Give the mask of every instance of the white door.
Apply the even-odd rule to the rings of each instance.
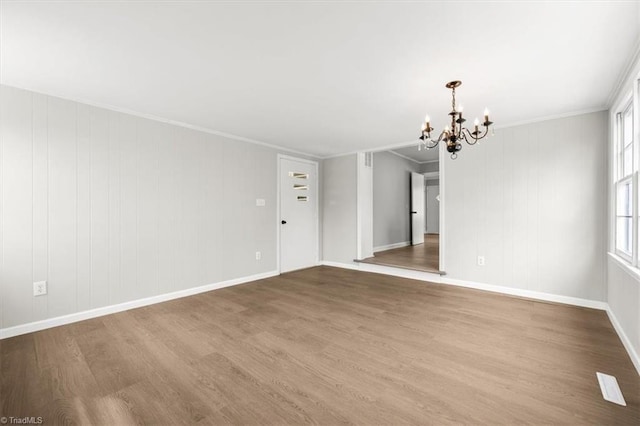
[[[413,246],[424,242],[425,216],[425,199],[424,178],[423,174],[411,172],[411,236],[412,234],[411,242]]]
[[[440,211],[439,204],[437,197],[439,194],[439,185],[430,185],[426,187],[426,227],[427,233],[439,234],[439,215]]]
[[[316,266],[318,257],[317,224],[317,163],[281,157],[279,166],[280,174],[280,271],[285,272],[308,267]]]

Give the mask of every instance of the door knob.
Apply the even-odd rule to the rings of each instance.
[[[417,211],[411,211],[411,214],[417,214]]]
[[[287,223],[286,220],[282,220],[281,223],[282,225],[283,223],[283,225]]]

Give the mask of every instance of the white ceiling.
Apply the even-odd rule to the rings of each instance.
[[[159,117],[285,147],[322,157],[366,149],[373,149],[415,140],[425,113],[429,112],[436,128],[444,127],[451,94],[443,85],[454,78],[464,81],[457,94],[471,120],[488,105],[498,126],[550,116],[605,107],[621,72],[628,62],[640,36],[640,7],[638,2],[375,2],[15,2],[1,1],[0,83]]]

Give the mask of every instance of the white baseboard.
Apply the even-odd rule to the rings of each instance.
[[[609,305],[605,302],[560,295],[529,290],[495,285],[455,279],[443,277],[441,283],[447,284],[504,294],[533,299],[590,308],[601,310],[606,310]]]
[[[461,280],[454,279],[430,273],[412,270],[406,270],[378,265],[362,263],[346,264],[338,262],[322,262],[323,265],[384,274],[430,282],[439,283],[481,290],[533,299],[601,310],[606,311],[613,326],[640,376],[640,357],[612,311],[608,303],[604,302],[540,292]]]
[[[404,241],[406,242],[402,242],[385,245],[383,246],[373,247],[373,251],[374,253],[387,250],[404,247],[408,246],[412,243],[409,241]]]
[[[279,275],[279,271],[271,271],[269,272],[238,278],[173,292],[108,306],[93,309],[76,313],[6,328],[0,330],[0,340],[11,337],[80,321],[159,303],[219,289],[275,276]]]
[[[607,306],[606,312],[607,312],[609,319],[628,353],[639,375],[640,375],[640,356],[636,351],[617,318],[609,306]]]
[[[559,303],[604,310],[608,309],[608,304],[604,302],[540,292],[475,282],[449,278],[445,275],[441,275],[427,272],[363,263],[346,264],[338,262],[322,262],[324,265],[384,274],[423,281],[453,285],[463,287],[528,298]]]

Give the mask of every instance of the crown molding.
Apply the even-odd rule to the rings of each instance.
[[[615,83],[610,92],[606,103],[607,109],[611,108],[616,101],[624,87],[627,85],[629,80],[633,78],[634,74],[633,70],[640,67],[640,36],[636,42],[635,48],[632,52],[627,62],[618,76]]]
[[[2,83],[2,86],[9,87],[34,93],[46,96],[53,97],[90,106],[154,121],[201,132],[230,139],[267,147],[278,151],[282,151],[310,157],[316,159],[322,159],[319,156],[305,152],[292,149],[258,140],[232,134],[180,121],[173,120],[124,108],[117,107],[109,104],[101,103],[79,98],[75,98],[64,96],[51,92],[44,92],[27,87],[14,86]]]

